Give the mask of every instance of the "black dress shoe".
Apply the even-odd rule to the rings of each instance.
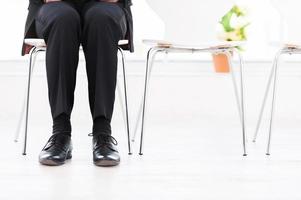
[[[115,166],[119,164],[120,162],[120,157],[118,151],[116,147],[118,143],[117,142],[115,138],[107,134],[99,133],[93,133],[88,135],[93,136],[93,160],[95,165],[104,167],[109,166]]]
[[[64,164],[67,159],[71,159],[72,157],[72,146],[71,137],[65,134],[55,134],[50,137],[50,138],[45,146],[42,150],[39,156],[39,162],[44,165],[53,166],[58,166]]]

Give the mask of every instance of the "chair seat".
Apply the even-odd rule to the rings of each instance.
[[[288,43],[286,44],[285,45],[284,43],[283,48],[294,49],[301,49],[301,45],[300,44]]]
[[[25,39],[24,43],[28,45],[41,48],[46,47],[46,43],[45,43],[44,39],[30,38],[29,39]],[[128,40],[120,40],[118,44],[119,46],[126,45],[128,44]]]
[[[196,49],[200,50],[205,49],[221,49],[239,47],[243,46],[247,43],[245,41],[241,41],[225,42],[212,42],[200,44],[185,44],[174,42],[161,40],[145,39],[143,41],[144,44],[161,47],[164,48],[170,48],[189,49]]]

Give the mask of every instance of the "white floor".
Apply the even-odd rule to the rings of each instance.
[[[242,138],[238,114],[235,105],[231,79],[227,76],[206,73],[195,76],[188,75],[178,76],[155,76],[152,80],[144,156],[138,156],[138,144],[134,145],[134,153],[131,157],[127,155],[126,143],[123,122],[120,116],[120,108],[117,103],[113,121],[114,135],[118,140],[122,158],[121,166],[111,168],[99,168],[92,165],[91,139],[86,135],[90,132],[91,122],[88,106],[86,78],[81,75],[78,79],[74,111],[72,115],[74,148],[72,161],[61,167],[47,167],[39,165],[37,159],[39,152],[50,134],[51,127],[45,76],[36,76],[33,81],[30,125],[29,132],[28,155],[25,157],[21,155],[21,145],[13,142],[18,116],[22,101],[26,77],[2,75],[0,79],[1,100],[0,109],[0,199],[24,199],[29,200],[52,199],[109,199],[156,200],[160,199],[181,200],[209,199],[252,200],[256,199],[269,200],[287,199],[292,200],[301,199],[300,185],[301,181],[301,96],[299,90],[301,83],[300,75],[285,75],[280,78],[279,94],[271,156],[265,156],[267,133],[267,114],[256,145],[251,140],[267,74],[266,71],[260,75],[246,74],[247,104],[248,157],[242,157]],[[133,123],[138,107],[143,81],[142,76],[129,76],[131,116]]]

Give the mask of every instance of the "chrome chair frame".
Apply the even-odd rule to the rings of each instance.
[[[25,128],[24,132],[23,155],[26,155],[27,151],[28,129],[29,112],[30,104],[30,97],[31,81],[33,73],[34,68],[36,63],[36,59],[37,55],[41,52],[45,52],[47,51],[47,47],[34,46],[31,51],[30,53],[29,68],[28,74],[27,89],[26,94],[20,116],[14,141],[17,142],[19,141],[22,123],[24,116],[24,111],[25,113]],[[127,88],[126,70],[125,67],[125,56],[123,50],[119,47],[118,46],[118,51],[120,52],[122,59],[123,74],[124,98],[124,104],[123,104],[121,96],[122,96],[118,81],[117,82],[117,90],[120,101],[126,128],[127,137],[128,143],[128,154],[131,155],[132,153],[130,136],[129,115],[128,101]],[[125,107],[124,109],[124,105],[125,103]]]
[[[278,76],[278,72],[279,64],[281,56],[286,54],[290,55],[295,54],[301,54],[301,48],[285,46],[278,51],[274,59],[270,74],[268,80],[263,99],[255,131],[253,138],[253,140],[254,144],[257,140],[259,130],[261,125],[262,119],[266,105],[268,96],[270,91],[272,86],[272,100],[271,110],[269,122],[269,133],[267,145],[266,155],[270,155],[271,142],[272,134],[274,126],[273,121],[274,123],[275,110],[276,98],[277,86]],[[273,83],[273,87],[272,85],[272,81]]]
[[[243,156],[247,156],[246,140],[245,121],[245,109],[244,92],[243,69],[244,65],[243,61],[242,56],[238,50],[234,47],[216,47],[204,48],[200,49],[196,48],[184,48],[178,47],[180,48],[173,47],[155,46],[150,48],[147,54],[146,70],[145,75],[144,93],[142,102],[140,106],[140,110],[138,113],[135,130],[134,129],[134,134],[132,140],[134,142],[137,134],[138,126],[141,119],[141,126],[140,147],[139,154],[143,156],[144,139],[145,127],[147,104],[148,92],[149,82],[154,64],[154,61],[158,53],[205,53],[220,54],[220,53],[224,54],[228,57],[230,69],[232,77],[234,89],[236,100],[241,122],[242,129],[243,147]],[[232,56],[230,52],[234,52],[238,54],[239,58],[240,70],[240,97],[239,94],[237,83],[233,69]]]

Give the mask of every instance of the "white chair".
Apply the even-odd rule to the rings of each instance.
[[[26,155],[27,149],[28,124],[29,113],[30,99],[30,95],[31,79],[32,77],[35,64],[37,55],[41,52],[46,52],[47,48],[47,47],[43,39],[27,39],[26,38],[25,43],[33,47],[30,53],[29,67],[28,76],[27,90],[24,102],[16,132],[15,138],[15,142],[18,142],[23,119],[24,117],[24,111],[25,113],[25,125],[24,138],[23,151],[23,155]],[[124,103],[123,105],[121,89],[118,82],[117,81],[117,86],[118,96],[119,96],[123,114],[124,122],[125,120],[126,129],[128,144],[128,148],[129,154],[132,154],[131,149],[130,132],[128,106],[127,88],[126,73],[125,62],[125,58],[123,50],[119,47],[118,49],[121,55],[122,60],[124,95]],[[125,45],[129,42],[126,40],[122,40],[119,42],[119,46],[124,45]]]
[[[143,40],[144,43],[151,46],[147,54],[147,60],[146,67],[143,99],[141,103],[136,125],[132,141],[135,141],[140,120],[141,120],[141,126],[140,147],[139,154],[143,156],[143,148],[145,128],[145,121],[148,93],[149,82],[155,59],[158,53],[206,53],[217,54],[221,53],[227,55],[231,69],[231,73],[233,80],[234,89],[239,113],[241,121],[243,150],[243,155],[247,156],[246,143],[245,120],[244,84],[243,86],[243,60],[241,54],[235,47],[243,45],[240,43],[213,43],[205,45],[204,44],[198,45],[199,39],[202,35],[201,31],[206,33],[208,29],[200,31],[197,27],[196,29],[197,24],[189,29],[187,29],[187,20],[196,19],[203,19],[199,16],[195,15],[204,13],[200,11],[194,12],[190,10],[193,9],[200,8],[196,4],[200,4],[200,1],[190,0],[187,2],[173,1],[169,0],[165,1],[153,0],[146,0],[149,4],[159,15],[166,22],[166,36],[173,39],[172,41],[150,40]],[[240,76],[240,87],[238,87],[232,65],[232,59],[231,52],[235,52],[239,56]],[[171,6],[180,6],[184,7],[179,18],[176,12],[172,8],[174,15],[171,16],[171,12],[166,12],[166,9]],[[185,26],[185,29],[194,31],[189,31],[189,35],[182,33],[182,26]],[[210,33],[214,38],[213,31],[216,24],[212,24]],[[167,23],[177,21],[176,26],[172,27]],[[195,41],[192,45],[188,41]],[[181,34],[177,34],[180,30]],[[192,32],[195,35],[191,35]]]
[[[253,142],[256,142],[260,126],[262,121],[262,117],[264,112],[268,96],[271,89],[272,89],[272,96],[271,109],[269,123],[269,135],[267,144],[267,148],[266,155],[270,155],[270,151],[272,134],[273,129],[274,125],[273,123],[275,112],[276,92],[277,88],[278,74],[279,61],[282,55],[289,54],[289,55],[296,54],[301,54],[301,46],[299,45],[284,45],[277,53],[274,59],[274,61],[268,80],[264,96],[259,115],[255,132],[253,139]]]

